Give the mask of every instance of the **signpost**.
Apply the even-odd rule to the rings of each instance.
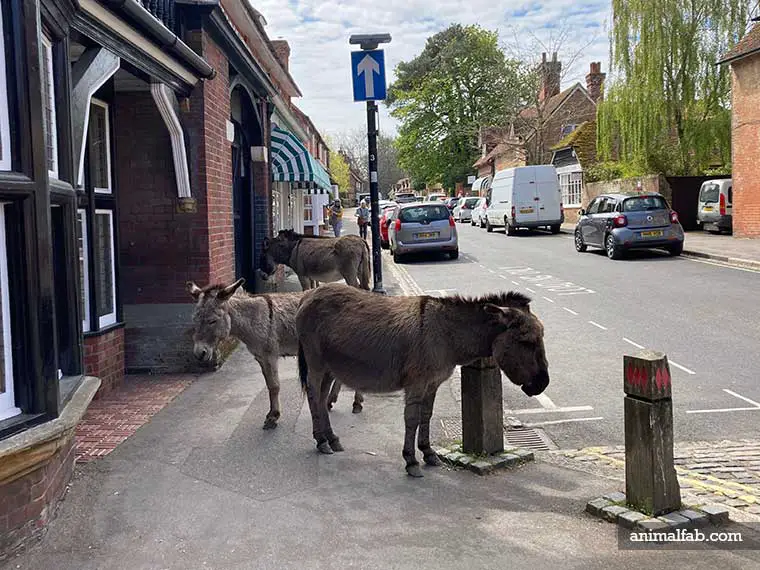
[[[379,194],[377,168],[377,100],[384,100],[386,96],[386,87],[384,51],[376,49],[380,43],[388,43],[392,40],[390,34],[359,34],[350,36],[349,43],[360,45],[361,51],[351,52],[351,68],[353,88],[353,97],[355,102],[366,101],[367,110],[369,174],[371,210],[371,222],[374,292],[386,295],[382,280],[382,262],[380,244],[379,215]]]

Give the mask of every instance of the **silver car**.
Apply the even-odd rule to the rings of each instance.
[[[457,229],[454,220],[445,204],[441,202],[401,205],[394,213],[389,228],[389,236],[390,250],[395,263],[400,263],[404,255],[419,252],[443,252],[448,253],[451,259],[456,259],[459,253]]]
[[[454,208],[452,214],[456,221],[462,222],[471,221],[474,209],[481,198],[475,197],[461,197]]]
[[[664,248],[673,256],[679,255],[683,252],[684,233],[676,212],[671,209],[664,197],[656,193],[637,195],[607,194],[594,198],[585,210],[579,210],[579,219],[574,234],[575,249],[579,252],[585,252],[588,246],[603,248],[610,259],[620,259],[627,250],[638,248]]]

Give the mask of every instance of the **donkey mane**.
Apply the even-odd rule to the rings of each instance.
[[[315,239],[330,239],[330,236],[314,235],[310,235],[302,234],[298,233],[293,230],[281,230],[280,234],[290,240]]]
[[[437,300],[446,305],[456,306],[491,304],[501,307],[514,307],[525,308],[529,307],[532,299],[522,293],[514,291],[495,293],[482,296],[464,296],[460,295],[437,297]]]
[[[229,286],[229,284],[219,283],[214,283],[202,288],[202,292],[206,298],[210,296],[216,297],[220,291],[224,289]],[[241,288],[237,289],[236,294],[241,292],[250,297],[256,297],[262,295],[253,294],[248,292]]]

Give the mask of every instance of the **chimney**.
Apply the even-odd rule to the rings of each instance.
[[[276,40],[271,40],[272,45],[274,49],[275,56],[285,70],[285,71],[289,71],[289,63],[290,49],[289,45],[287,41],[282,39],[278,39]]]
[[[551,61],[547,61],[546,53],[542,53],[542,62],[539,67],[540,83],[540,89],[538,98],[540,103],[542,103],[560,92],[561,62],[557,61],[557,54],[555,51]]]
[[[601,62],[592,62],[590,65],[590,70],[586,77],[586,86],[590,97],[597,103],[603,100],[603,84],[607,73],[601,73]]]

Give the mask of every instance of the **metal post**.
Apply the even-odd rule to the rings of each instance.
[[[367,104],[369,177],[371,208],[371,223],[373,270],[374,285],[373,292],[385,295],[382,279],[382,262],[380,242],[379,215],[379,195],[377,169],[377,103],[370,99]]]

